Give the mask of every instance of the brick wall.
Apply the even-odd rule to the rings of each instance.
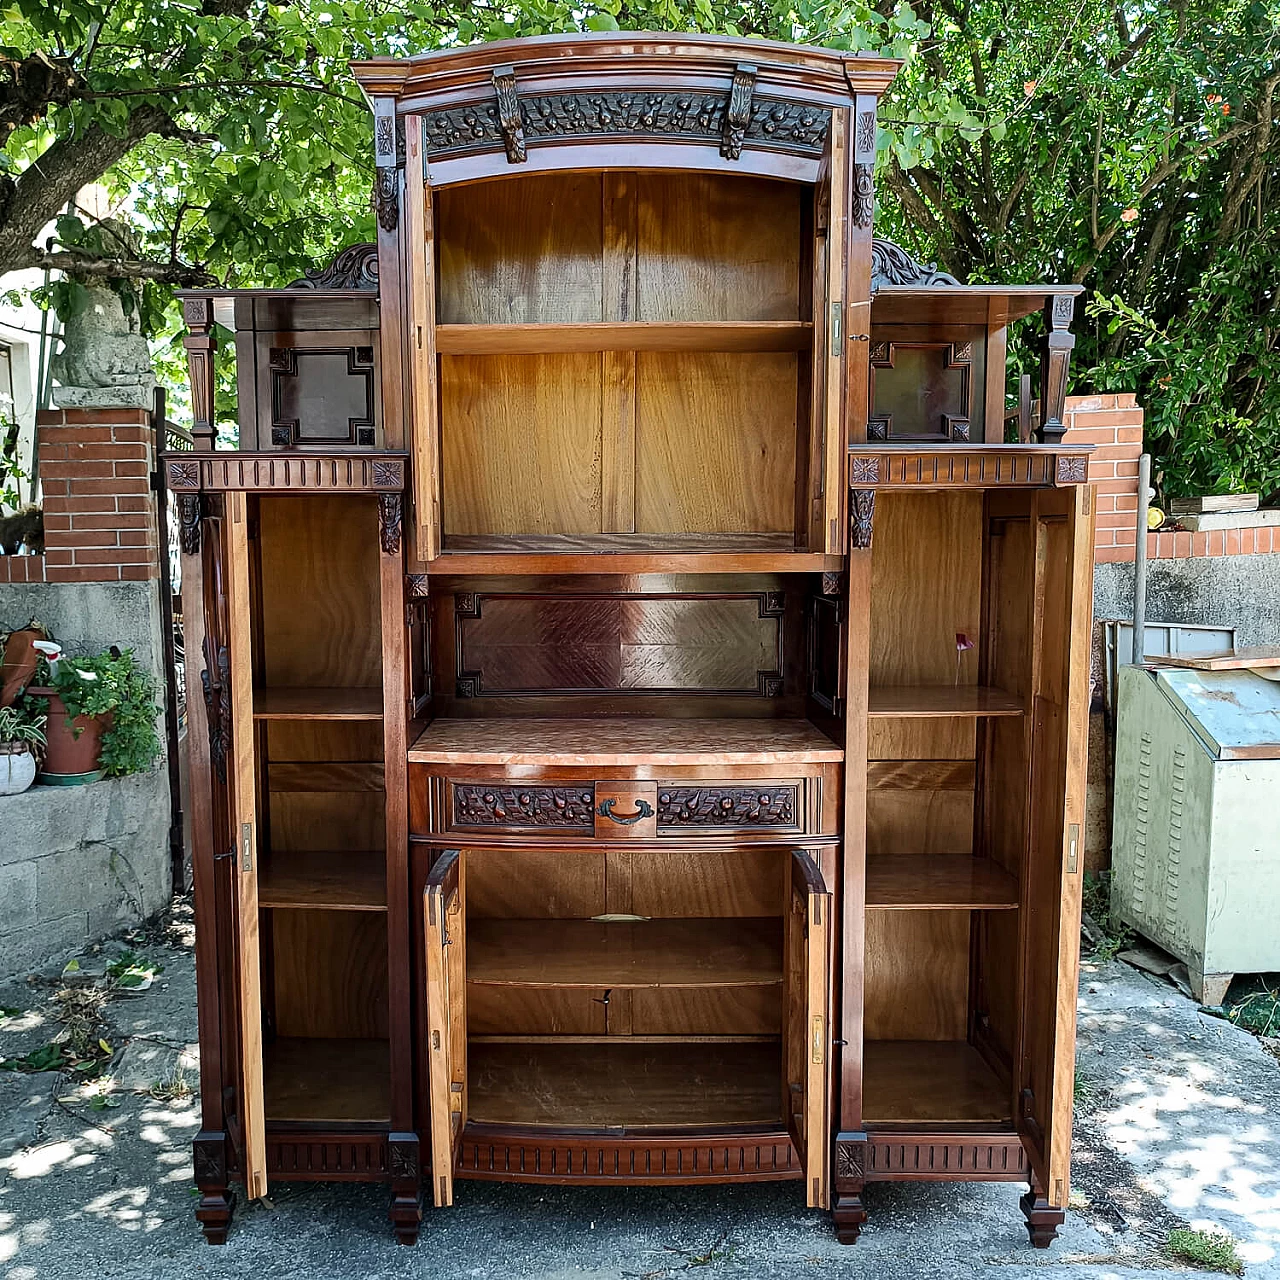
[[[1095,563],[1135,561],[1138,460],[1143,450],[1143,411],[1131,393],[1067,398],[1065,443],[1095,445],[1088,472],[1098,491]],[[1175,559],[1280,552],[1280,529],[1260,528],[1198,532],[1161,531],[1147,534],[1147,559]]]
[[[37,415],[40,483],[43,490],[45,554],[41,556],[0,557],[0,584],[34,582],[111,582],[155,579],[159,573],[156,510],[149,478],[154,465],[150,416],[146,409],[47,409]]]

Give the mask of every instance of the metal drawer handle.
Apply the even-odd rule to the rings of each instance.
[[[601,801],[597,809],[598,815],[621,825],[632,825],[646,818],[653,816],[654,810],[646,800],[640,799],[636,800],[637,807],[636,811],[629,815],[620,815],[613,812],[613,807],[616,802],[615,798],[610,797]]]

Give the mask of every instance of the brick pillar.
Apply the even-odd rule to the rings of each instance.
[[[1064,420],[1066,424],[1065,444],[1091,444],[1096,447],[1089,464],[1089,480],[1096,484],[1098,497],[1095,545],[1095,562],[1132,561],[1135,557],[1138,460],[1142,452],[1144,414],[1132,393],[1108,394],[1067,398]]]
[[[154,466],[150,413],[141,408],[68,408],[41,411],[37,417],[40,479],[43,491],[45,539],[44,580],[50,582],[108,582],[156,579],[159,574],[156,506],[149,479]]]

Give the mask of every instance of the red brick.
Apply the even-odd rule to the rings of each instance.
[[[1132,561],[1135,553],[1131,547],[1111,547],[1098,547],[1095,552],[1095,562],[1102,563],[1112,563]]]
[[[1240,541],[1240,552],[1243,554],[1253,554],[1255,550],[1256,542],[1254,529],[1239,529]]]
[[[83,566],[70,566],[50,567],[47,572],[47,580],[52,582],[119,581],[120,576],[118,568],[114,566]]]
[[[116,500],[116,508],[122,512],[149,512],[152,508],[153,499],[148,496],[141,496],[133,494],[121,494]]]
[[[67,530],[71,528],[72,517],[66,513],[45,511],[43,519],[43,523],[46,534],[50,532]]]
[[[65,427],[52,426],[41,430],[40,435],[41,443],[47,442],[64,445],[82,443],[111,442],[112,435],[110,426],[87,426]]]
[[[1224,554],[1225,548],[1224,530],[1214,530],[1209,532],[1207,543],[1207,554],[1211,556],[1220,556]]]
[[[1144,428],[1140,425],[1134,426],[1117,426],[1116,431],[1116,439],[1118,443],[1133,443],[1142,444],[1144,437]]]
[[[1113,408],[1096,411],[1077,410],[1073,416],[1073,427],[1081,429],[1102,427],[1114,429],[1117,425],[1132,425],[1128,415],[1116,412]]]
[[[1117,478],[1124,477],[1132,477],[1136,478],[1138,475],[1138,461],[1131,462],[1117,462],[1115,465],[1115,474]]]
[[[123,443],[141,443],[149,445],[153,442],[154,434],[150,426],[117,426],[113,427],[113,436],[116,441]]]
[[[150,469],[146,461],[129,461],[115,461],[114,466],[115,476],[123,478],[135,478],[145,480],[149,475]]]
[[[1108,410],[1114,407],[1115,403],[1114,393],[1104,393],[1086,396],[1067,396],[1065,404],[1065,411],[1070,414],[1075,414]]]
[[[115,530],[126,530],[145,529],[150,526],[150,518],[147,514],[111,512],[112,513],[82,513],[71,517],[73,527],[78,530],[108,529]]]
[[[118,545],[122,547],[136,547],[140,546],[155,547],[155,541],[149,529],[142,529],[138,530],[122,530],[117,535]]]
[[[83,462],[72,460],[51,462],[41,467],[42,477],[55,478],[64,478],[76,481],[83,479],[109,477],[113,475],[113,463],[109,461],[88,460]]]
[[[75,484],[75,493],[92,494],[106,494],[117,495],[121,490],[121,482],[114,478],[108,479],[95,479],[82,480]]]
[[[68,426],[83,424],[92,425],[149,426],[151,416],[147,410],[138,408],[69,408],[64,410],[65,420]]]
[[[1113,445],[1116,441],[1116,433],[1114,427],[1097,426],[1089,428],[1078,427],[1073,425],[1067,432],[1063,442],[1072,445],[1094,444],[1099,445]]]
[[[1136,530],[1131,526],[1113,529],[1115,544],[1120,545],[1132,546],[1136,544]]]
[[[158,566],[152,562],[146,565],[123,565],[119,567],[119,576],[121,580],[142,581],[159,578]]]
[[[1190,532],[1177,530],[1174,534],[1173,554],[1175,558],[1185,558],[1190,556],[1192,552],[1192,536]]]
[[[1270,553],[1273,548],[1273,529],[1269,527],[1259,528],[1255,530],[1255,541],[1256,551],[1260,553]]]
[[[50,461],[60,461],[66,459],[68,451],[67,446],[59,444],[52,445],[41,442],[38,449],[39,462],[43,465]]]
[[[59,547],[86,548],[115,548],[118,544],[118,536],[114,530],[101,529],[78,532],[74,531],[58,535],[55,545]]]
[[[1198,557],[1202,557],[1208,554],[1208,531],[1197,531],[1192,533],[1191,538],[1191,542],[1190,555]]]
[[[1096,461],[1090,457],[1089,464],[1089,480],[1093,483],[1105,483],[1114,480],[1116,473],[1116,464],[1108,461]]]
[[[53,426],[60,425],[64,419],[64,412],[60,409],[51,409],[37,410],[36,422],[38,427],[49,425]]]
[[[73,553],[70,549],[62,550],[55,548],[48,548],[45,555],[46,563],[49,567],[60,566],[70,566],[73,562]]]
[[[1113,513],[1115,510],[1115,499],[1114,495],[1108,494],[1099,494],[1096,499],[1096,510],[1099,514],[1106,513]]]
[[[41,476],[41,486],[45,497],[65,497],[67,494],[67,481],[64,479],[58,479],[46,481]]]
[[[1136,494],[1136,482],[1123,479],[1116,479],[1112,478],[1095,481],[1098,493]],[[1104,464],[1111,468],[1114,474],[1114,464]],[[1094,481],[1092,465],[1090,479]]]
[[[117,501],[113,495],[87,495],[77,494],[59,499],[56,509],[73,513],[89,512],[96,513],[115,513]],[[47,510],[50,504],[46,503]]]
[[[73,444],[69,446],[52,446],[60,449],[73,460],[96,461],[145,460],[146,451],[143,447],[130,445],[124,446],[107,443]]]
[[[1131,444],[1107,444],[1096,447],[1090,456],[1091,460],[1095,459],[1100,460],[1108,459],[1121,460],[1136,460],[1140,455],[1142,451],[1140,446]]]
[[[152,554],[148,548],[135,548],[113,547],[104,549],[76,549],[75,554],[75,564],[137,564],[150,562]]]
[[[1240,531],[1237,529],[1229,529],[1224,531],[1225,535],[1225,543],[1224,552],[1228,555],[1232,555],[1239,554],[1241,549],[1240,542]]]
[[[1138,505],[1138,500],[1136,492],[1117,492],[1112,499],[1116,510],[1136,513]]]
[[[1132,516],[1126,513],[1106,512],[1099,511],[1097,518],[1097,527],[1102,528],[1120,528],[1133,529],[1135,522]]]

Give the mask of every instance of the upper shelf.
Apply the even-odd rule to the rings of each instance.
[[[807,721],[783,719],[691,719],[619,717],[588,719],[439,719],[430,724],[407,754],[410,761],[420,763],[569,766],[813,763],[842,761],[844,751]]]
[[[436,349],[439,354],[475,355],[545,354],[616,351],[673,352],[780,352],[804,350],[812,345],[813,325],[807,322],[773,321],[745,322],[636,322],[497,324],[443,324],[436,327]]]
[[[950,686],[923,685],[919,686],[874,686],[869,689],[868,715],[875,717],[968,717],[1017,716],[1024,714],[1024,703],[1016,695],[994,687],[968,685]]]
[[[255,720],[380,720],[382,716],[382,689],[378,688],[259,687],[254,690],[253,714]]]

